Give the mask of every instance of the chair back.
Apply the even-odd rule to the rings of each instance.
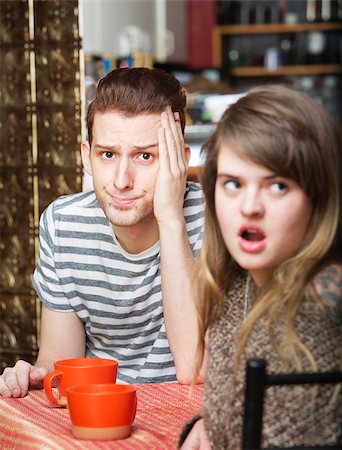
[[[246,367],[245,401],[244,406],[243,437],[243,450],[276,450],[271,448],[261,448],[261,442],[263,423],[263,416],[264,398],[265,390],[268,386],[314,384],[338,383],[342,382],[342,371],[332,372],[327,372],[276,374],[267,374],[266,367],[266,360],[256,358],[247,360]],[[332,449],[341,450],[342,446],[341,441],[335,445],[322,445],[306,447],[286,447],[281,448],[277,447],[277,450],[330,450]]]

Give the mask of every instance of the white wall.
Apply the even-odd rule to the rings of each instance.
[[[175,37],[175,52],[168,59],[169,62],[187,63],[187,19],[186,0],[167,0],[167,28],[173,32]]]
[[[172,62],[186,62],[187,55],[186,46],[186,0],[82,0],[81,8],[83,17],[83,45],[85,53],[97,54],[108,53],[115,56],[120,56],[120,42],[119,37],[123,32],[125,27],[129,25],[134,25],[139,27],[150,35],[153,54],[156,56],[157,49],[157,45],[161,43],[159,38],[158,44],[155,42],[156,30],[156,11],[164,8],[166,12],[166,27],[173,32],[175,39],[175,50],[173,54],[167,57],[167,61]]]

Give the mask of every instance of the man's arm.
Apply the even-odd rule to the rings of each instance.
[[[181,224],[170,221],[168,225],[160,227],[161,280],[162,286],[162,293],[165,323],[168,340],[175,364],[178,383],[191,384],[194,374],[198,332],[196,312],[191,291],[191,271],[193,264],[193,256],[190,248],[186,231]]]
[[[53,362],[57,360],[85,356],[86,341],[85,336],[84,324],[75,312],[61,312],[50,309],[43,305],[42,310],[40,348],[35,367],[45,367],[53,371]]]
[[[27,393],[29,389],[37,389],[42,388],[42,382],[46,374],[53,369],[53,364],[55,360],[85,356],[85,337],[84,324],[74,312],[60,312],[52,310],[43,305],[42,307],[41,326],[40,348],[37,360],[34,366],[23,360],[19,360],[14,367],[10,367],[6,368],[0,378],[0,396],[7,397],[24,397]]]
[[[184,216],[183,207],[188,165],[190,153],[189,148],[185,147],[177,112],[174,119],[171,109],[162,113],[161,119],[163,128],[159,131],[159,158],[160,168],[156,184],[154,203],[154,212],[159,225],[161,264],[162,293],[164,313],[167,335],[171,351],[175,362],[177,378],[180,383],[191,383],[194,372],[198,330],[196,312],[191,290],[191,274],[194,261],[188,238]]]

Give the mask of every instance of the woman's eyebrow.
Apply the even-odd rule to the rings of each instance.
[[[234,179],[241,178],[239,177],[241,176],[232,174],[225,172],[218,172],[217,175],[217,177],[223,177],[236,178]]]
[[[225,172],[218,172],[217,174],[217,178],[222,177],[224,177],[238,179],[246,177],[248,178],[248,172],[242,175],[237,175]],[[274,173],[270,173],[262,177],[262,179],[267,180],[271,180],[280,177],[280,176]],[[286,177],[281,177],[284,178]]]

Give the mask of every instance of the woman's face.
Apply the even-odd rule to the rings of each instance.
[[[242,268],[250,271],[255,282],[260,286],[267,281],[276,267],[293,255],[299,249],[306,234],[312,213],[312,203],[300,186],[293,180],[279,176],[267,168],[256,164],[249,159],[241,158],[228,146],[222,145],[219,152],[215,193],[215,206],[218,222],[227,248],[234,259]]]

